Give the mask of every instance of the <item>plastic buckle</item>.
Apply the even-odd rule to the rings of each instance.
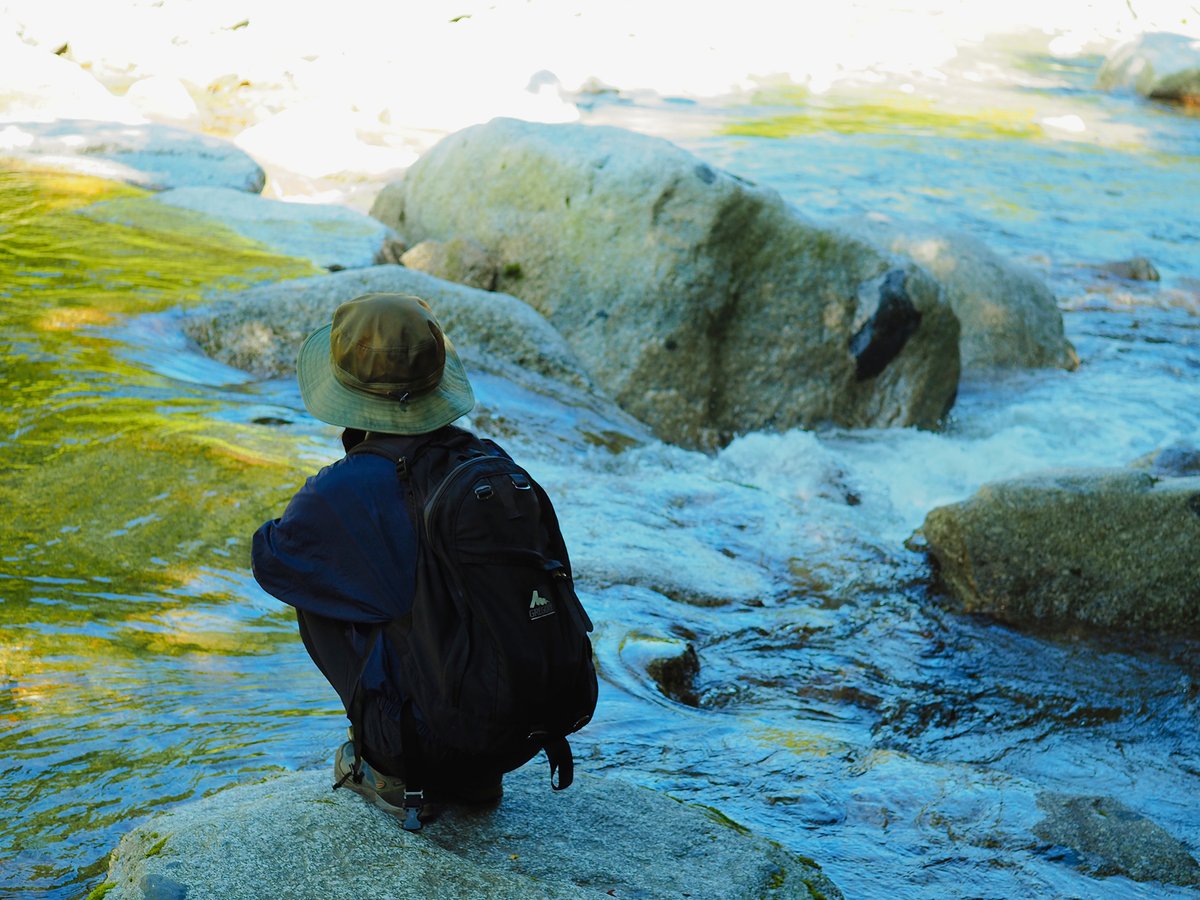
[[[412,832],[421,830],[422,824],[419,818],[419,813],[424,801],[424,791],[409,791],[405,790],[404,795],[404,801],[405,817],[401,827],[405,830]]]

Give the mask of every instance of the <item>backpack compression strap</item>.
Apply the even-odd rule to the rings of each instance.
[[[424,802],[425,767],[423,754],[421,748],[411,699],[406,699],[402,705],[400,721],[404,784],[404,803],[405,817],[402,823],[403,830],[413,832],[418,831],[423,827],[418,815]]]
[[[550,766],[552,789],[556,791],[563,790],[570,786],[573,781],[573,755],[568,742],[564,736],[559,736],[545,741],[542,746]]]

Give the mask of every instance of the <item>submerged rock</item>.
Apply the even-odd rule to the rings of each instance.
[[[969,611],[985,612],[1009,623],[1083,624],[1133,630],[1162,631],[1187,636],[1200,636],[1200,476],[1159,478],[1138,469],[1056,470],[983,486],[971,500],[931,510],[921,528],[941,581]]]
[[[1156,823],[1112,798],[1042,794],[1037,803],[1047,817],[1034,828],[1034,833],[1042,839],[1080,854],[1079,867],[1098,876],[1124,875],[1136,881],[1153,881],[1186,886],[1200,885],[1200,866],[1184,845]]]
[[[1150,260],[1144,257],[1134,257],[1127,260],[1121,260],[1103,264],[1097,267],[1101,273],[1126,280],[1159,282],[1160,278],[1160,273]]]
[[[697,706],[699,702],[696,680],[700,672],[700,659],[692,643],[675,637],[634,632],[622,638],[619,654],[623,663],[636,671],[641,672],[656,684],[664,696],[690,706]]]
[[[934,426],[954,401],[959,373],[957,321],[929,276],[912,264],[899,263],[862,240],[807,222],[777,195],[722,172],[663,140],[609,127],[549,126],[499,119],[451,135],[419,160],[400,183],[384,192],[372,213],[413,240],[469,238],[484,246],[500,265],[498,287],[529,301],[559,329],[597,382],[665,439],[692,447],[716,447],[740,433],[831,422],[851,426]]]
[[[229,142],[164,124],[107,122],[79,119],[60,119],[53,121],[23,121],[0,123],[0,155],[26,160],[43,167],[62,169],[128,183],[151,190],[187,187],[220,187],[257,194],[265,184],[265,172],[253,159]]]
[[[943,287],[946,299],[959,321],[961,362],[963,369],[1049,367],[1076,369],[1080,361],[1073,347],[1064,335],[1062,317],[1052,292],[1034,272],[1000,258],[984,244],[968,236],[937,233],[923,226],[910,226],[875,217],[848,225],[890,252],[909,257],[929,272]]]
[[[111,858],[107,879],[109,900],[144,900],[144,885],[153,879],[192,898],[320,897],[326,900],[373,898],[566,898],[719,896],[732,898],[842,896],[835,886],[809,861],[749,832],[712,810],[680,803],[667,796],[616,781],[577,773],[575,785],[560,793],[551,791],[543,768],[536,763],[505,777],[505,798],[495,809],[473,810],[451,807],[417,834],[404,832],[396,819],[346,790],[332,792],[326,772],[300,772],[257,784],[229,789],[155,817],[124,837]]]
[[[1200,39],[1179,34],[1164,32],[1152,32],[1143,34],[1117,48],[1105,62],[1098,76],[1098,85],[1103,89],[1131,89],[1149,98],[1192,105],[1200,103]]]
[[[1174,477],[1200,475],[1200,448],[1181,441],[1155,451],[1134,461],[1132,467],[1145,470],[1155,477]]]

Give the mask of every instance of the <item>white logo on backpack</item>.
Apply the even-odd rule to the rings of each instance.
[[[536,589],[533,593],[529,607],[529,616],[532,621],[556,613],[555,608],[549,599],[541,596]]]

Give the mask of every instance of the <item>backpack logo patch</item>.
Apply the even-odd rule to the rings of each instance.
[[[549,599],[541,596],[535,588],[529,606],[529,616],[530,620],[534,620],[554,614],[556,611],[554,606]]]

